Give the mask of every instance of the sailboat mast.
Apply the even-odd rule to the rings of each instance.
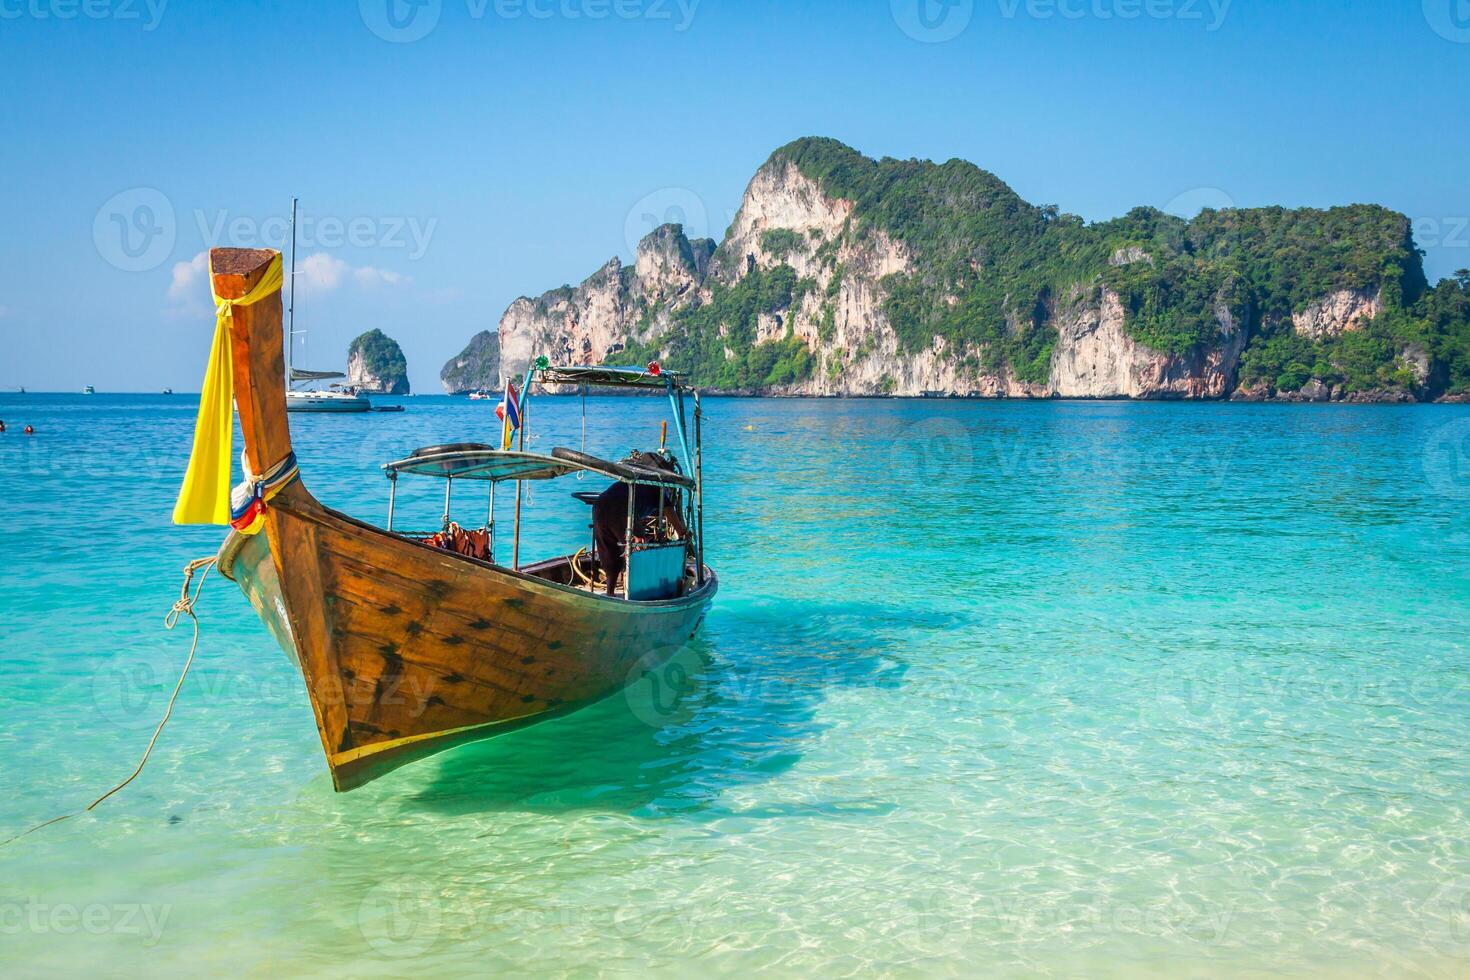
[[[289,387],[294,364],[294,304],[296,253],[296,228],[297,198],[293,197],[291,208],[291,247],[288,313],[287,342],[287,382]]]

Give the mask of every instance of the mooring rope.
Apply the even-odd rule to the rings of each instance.
[[[208,577],[209,571],[218,559],[213,556],[192,561],[184,568],[184,577],[179,598],[174,602],[164,621],[165,629],[173,630],[181,615],[187,615],[193,623],[193,635],[190,651],[163,715],[134,771],[125,779],[104,793],[81,810],[54,817],[0,843],[0,848],[46,827],[90,811],[131,783],[143,770],[172,712],[196,655],[200,634],[200,625],[194,610]],[[190,589],[194,575],[201,567],[205,570],[191,596]]]

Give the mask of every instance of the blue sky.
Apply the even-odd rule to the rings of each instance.
[[[262,4],[140,0],[0,0],[0,365],[0,387],[198,390],[212,324],[195,256],[211,244],[278,244],[291,195],[302,198],[311,265],[300,292],[311,366],[341,366],[350,337],[377,326],[403,343],[415,390],[438,391],[437,370],[475,331],[493,327],[512,298],[583,278],[659,220],[683,217],[693,230],[720,238],[752,173],[774,147],[803,134],[832,135],[871,155],[968,159],[998,174],[1026,197],[1097,221],[1141,203],[1184,210],[1223,205],[1383,203],[1414,217],[1432,280],[1470,264],[1470,0],[891,0],[832,2],[701,0],[375,0]]]

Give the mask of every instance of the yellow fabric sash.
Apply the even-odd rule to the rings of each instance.
[[[215,296],[216,325],[210,357],[202,388],[194,440],[189,463],[173,514],[174,524],[206,524],[229,525],[231,516],[230,504],[234,395],[230,326],[234,307],[251,305],[278,292],[283,284],[281,256],[276,253],[258,284],[244,296],[232,301]]]

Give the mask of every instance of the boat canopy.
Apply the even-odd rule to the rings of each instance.
[[[583,384],[613,387],[635,387],[665,390],[669,388],[680,389],[684,387],[682,376],[668,371],[653,372],[645,368],[635,367],[587,366],[543,367],[537,373],[538,380],[544,384]]]
[[[405,459],[384,464],[383,469],[391,480],[401,473],[457,480],[464,479],[496,483],[513,480],[547,480],[582,471],[593,472],[621,482],[692,488],[693,481],[682,474],[647,467],[607,461],[568,449],[556,448],[551,455],[511,450],[499,450],[484,444],[463,443],[421,448]]]
[[[293,382],[301,381],[324,380],[347,377],[341,371],[316,371],[291,367],[289,371],[289,379]]]

